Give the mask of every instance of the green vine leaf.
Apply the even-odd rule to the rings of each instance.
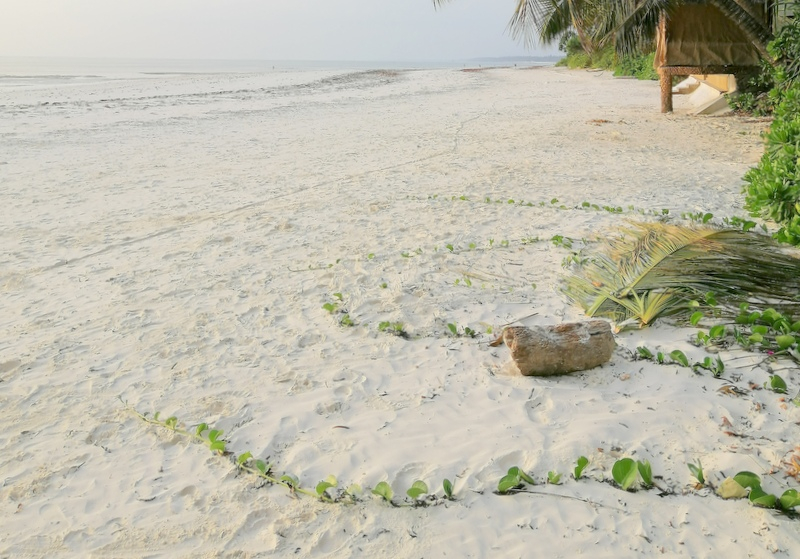
[[[624,458],[617,461],[612,468],[612,476],[615,481],[622,489],[627,491],[636,482],[638,475],[637,463],[632,458]]]

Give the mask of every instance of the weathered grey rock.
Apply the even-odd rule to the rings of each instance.
[[[616,345],[609,322],[599,320],[592,320],[585,322],[560,324],[551,326],[523,327],[507,327],[499,338],[491,344],[495,346],[505,343],[509,348],[513,359],[522,374],[528,376],[550,376],[591,369],[609,361]]]

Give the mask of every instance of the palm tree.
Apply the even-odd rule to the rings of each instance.
[[[545,43],[551,42],[570,29],[574,29],[584,49],[590,52],[613,40],[619,52],[630,53],[652,44],[659,21],[663,14],[668,15],[681,5],[687,3],[697,3],[701,0],[519,0],[509,25],[513,38],[523,38],[526,44],[531,45],[537,39]],[[773,36],[770,27],[754,6],[760,3],[749,0],[706,0],[737,24],[764,57],[770,59],[766,46]],[[772,10],[776,2],[772,0],[767,0],[767,12]],[[437,8],[450,0],[432,0]]]

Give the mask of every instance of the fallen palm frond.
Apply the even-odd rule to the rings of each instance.
[[[655,318],[688,311],[688,302],[712,292],[723,308],[737,309],[741,302],[778,308],[789,314],[795,314],[800,308],[800,258],[781,249],[767,236],[735,230],[706,227],[689,227],[659,223],[635,223],[621,230],[620,236],[609,238],[599,253],[588,258],[587,262],[566,279],[563,290],[570,299],[584,308],[588,316],[608,317],[619,324],[632,319],[644,325],[650,324]]]

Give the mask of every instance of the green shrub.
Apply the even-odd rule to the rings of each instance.
[[[614,68],[616,63],[616,54],[613,45],[609,45],[591,54],[591,66],[594,68],[609,70]]]
[[[800,246],[800,155],[800,66],[798,62],[800,55],[800,22],[794,21],[782,29],[776,38],[768,47],[777,62],[772,75],[775,85],[766,97],[767,103],[774,107],[774,119],[766,136],[766,148],[759,165],[745,174],[746,209],[753,215],[776,222],[780,227],[774,237],[780,241]],[[743,102],[752,101],[746,97]]]
[[[659,80],[658,74],[654,67],[655,52],[647,54],[629,55],[620,57],[614,67],[614,76],[631,76],[641,80]]]
[[[591,65],[591,58],[587,53],[583,52],[571,54],[566,57],[566,66],[571,69],[576,69],[589,68]]]

